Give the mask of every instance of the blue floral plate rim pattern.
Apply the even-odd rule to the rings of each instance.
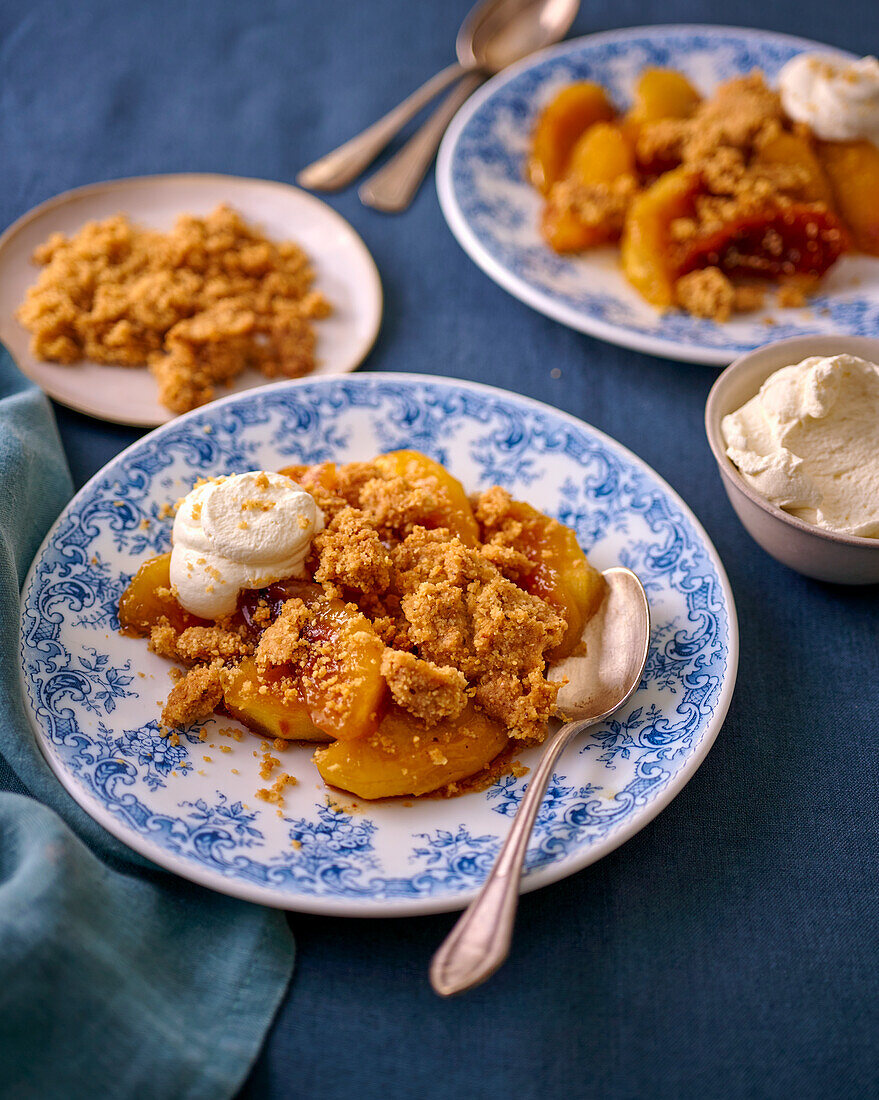
[[[575,258],[557,256],[541,242],[537,229],[539,198],[524,178],[524,159],[531,122],[550,89],[575,79],[598,79],[624,103],[639,71],[649,63],[689,69],[699,87],[761,67],[772,76],[788,58],[805,49],[850,56],[840,49],[790,35],[753,29],[709,25],[667,24],[603,32],[571,40],[537,53],[497,75],[467,101],[447,131],[436,164],[437,191],[445,219],[462,248],[486,274],[515,297],[566,326],[631,349],[663,357],[721,367],[765,342],[800,335],[836,333],[879,335],[879,259],[859,255],[843,258],[825,279],[822,291],[804,310],[769,308],[719,324],[673,311],[661,315],[643,302],[623,278],[614,249],[603,249]]]
[[[396,916],[460,909],[473,897],[493,860],[528,779],[507,775],[484,792],[439,802],[344,805],[320,785],[306,754],[286,810],[249,802],[258,783],[249,745],[230,742],[209,758],[202,736],[220,739],[214,724],[187,732],[174,747],[158,736],[153,679],[167,687],[167,667],[138,640],[120,636],[115,611],[119,593],[142,559],[167,547],[170,526],[161,517],[195,476],[296,460],[346,459],[404,446],[419,447],[445,462],[472,488],[500,482],[568,522],[601,568],[619,561],[635,567],[647,585],[655,620],[650,660],[633,703],[563,757],[543,805],[526,865],[524,892],[561,879],[613,850],[650,821],[689,780],[713,742],[726,714],[735,681],[739,645],[733,599],[722,565],[699,523],[678,496],[641,460],[594,428],[549,406],[491,387],[422,375],[370,373],[351,377],[282,382],[221,400],[160,427],[117,456],[74,497],[47,536],[22,587],[22,690],[40,748],[63,785],[91,816],[126,844],[158,864],[205,886],[262,904],[303,911],[352,916]]]

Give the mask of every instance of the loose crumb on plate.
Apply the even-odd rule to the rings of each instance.
[[[287,773],[281,773],[275,780],[270,788],[260,788],[255,792],[257,797],[266,802],[274,804],[280,807],[284,807],[284,802],[283,793],[286,788],[294,786],[298,784],[298,780],[293,776]]]

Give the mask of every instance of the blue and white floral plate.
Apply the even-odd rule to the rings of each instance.
[[[172,745],[158,736],[157,714],[171,684],[167,663],[148,652],[145,641],[119,635],[116,609],[120,593],[141,562],[170,545],[169,508],[198,477],[301,462],[362,459],[391,448],[418,448],[443,462],[472,490],[498,483],[576,528],[578,539],[600,569],[621,562],[640,573],[649,595],[655,629],[645,679],[627,706],[561,758],[527,858],[526,891],[563,878],[609,852],[649,822],[687,782],[711,746],[728,708],[738,662],[734,602],[720,560],[697,521],[676,494],[640,460],[597,430],[554,409],[496,389],[422,376],[372,374],[275,384],[225,398],[158,429],[118,456],[79,492],[50,531],[25,581],[22,606],[22,677],[35,735],[51,767],[74,798],[111,833],[155,862],[203,885],[259,903],[304,911],[351,915],[400,915],[459,909],[472,897],[496,854],[528,779],[506,776],[487,790],[450,800],[365,802],[326,788],[313,767],[310,748],[293,745],[281,754],[283,768],[298,778],[281,811],[254,796],[261,786],[254,736],[229,736],[230,720],[212,720]],[[520,757],[533,766],[536,750]]]
[[[573,40],[529,58],[492,79],[459,112],[445,136],[437,163],[437,188],[445,218],[462,247],[489,276],[521,301],[570,327],[626,347],[674,359],[722,365],[772,339],[811,334],[879,335],[879,259],[862,256],[844,257],[822,282],[821,293],[803,310],[768,308],[719,324],[675,311],[660,315],[624,280],[615,248],[603,248],[575,257],[556,256],[542,241],[537,228],[542,199],[524,179],[524,165],[534,118],[560,87],[575,80],[592,79],[604,85],[621,108],[629,104],[637,77],[645,67],[662,66],[683,70],[701,92],[710,92],[717,83],[759,67],[771,82],[787,59],[804,50],[842,53],[810,41],[761,31],[718,27],[669,25],[608,32]]]

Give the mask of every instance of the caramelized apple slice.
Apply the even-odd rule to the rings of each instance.
[[[244,623],[247,627],[252,641],[256,643],[268,624],[277,617],[286,601],[295,598],[300,598],[309,608],[324,598],[323,588],[313,582],[297,578],[289,578],[257,590],[246,590],[241,593],[239,599],[239,612]],[[270,616],[266,619],[258,616],[257,609],[266,604]]]
[[[532,185],[544,193],[548,193],[553,184],[565,174],[571,152],[578,138],[595,122],[608,121],[614,117],[615,111],[602,87],[590,80],[569,85],[561,90],[542,111],[533,130],[531,153],[528,162],[527,173]]]
[[[299,691],[316,725],[322,730],[341,740],[355,739],[368,735],[379,723],[387,686],[380,672],[381,659],[384,647],[369,620],[351,605],[333,598],[313,606],[314,616],[304,630],[305,639],[314,644],[329,643],[332,655],[328,666],[316,655],[308,658],[300,672]],[[346,691],[341,700],[325,689],[328,676],[334,685],[344,685]]]
[[[280,469],[279,473],[288,477],[302,485],[306,489],[318,485],[331,492],[335,489],[337,483],[336,470],[336,464],[332,462],[327,462],[314,465],[296,464]]]
[[[557,203],[550,199],[544,208],[541,218],[541,234],[548,245],[559,254],[576,253],[610,243],[618,234],[606,224],[593,225],[578,217],[574,211]]]
[[[563,255],[573,252],[584,252],[588,249],[595,249],[614,240],[618,234],[606,224],[595,226],[577,217],[573,210],[563,207],[549,199],[540,218],[540,234],[553,251]]]
[[[134,576],[120,599],[119,620],[123,630],[141,636],[148,636],[152,628],[164,618],[178,632],[195,625],[205,625],[204,621],[186,611],[172,594],[170,584],[170,552],[145,561]]]
[[[677,71],[663,68],[649,68],[643,71],[636,85],[633,105],[625,117],[623,125],[634,138],[642,125],[664,119],[689,117],[701,101],[701,97],[684,75]]]
[[[395,707],[389,711],[374,734],[363,739],[336,743],[315,751],[314,759],[320,775],[329,784],[367,799],[425,794],[473,775],[490,763],[509,743],[506,729],[469,704],[455,720],[447,719],[429,728],[419,724],[411,716]]]
[[[829,183],[811,143],[807,137],[799,133],[779,130],[762,143],[756,155],[757,163],[788,166],[796,168],[805,174],[806,179],[801,192],[803,199],[809,202],[822,202],[832,207],[833,197]]]
[[[622,175],[635,172],[634,151],[630,140],[619,125],[607,122],[596,122],[578,140],[572,151],[566,175],[585,185],[612,182]]]
[[[273,601],[298,596],[311,608],[312,615],[301,634],[313,648],[302,664],[260,668],[252,658],[241,662],[237,671],[229,675],[224,698],[228,712],[252,728],[282,738],[316,740],[315,731],[343,740],[364,737],[378,727],[387,686],[380,672],[383,645],[368,619],[348,603],[323,597],[315,586],[302,582],[285,582],[260,593],[274,612]],[[254,620],[248,604],[242,600],[242,613],[248,625]]]
[[[622,176],[635,174],[634,152],[630,142],[620,127],[612,123],[598,122],[589,128],[575,144],[565,178],[585,186],[611,184]],[[554,191],[549,197],[541,218],[541,232],[545,240],[558,253],[577,252],[612,241],[619,236],[619,229],[612,218],[600,224],[590,224],[577,215]]]
[[[858,249],[868,254],[879,255],[879,147],[867,141],[849,142],[823,142],[818,144],[818,157],[829,179],[839,214],[851,231]]]
[[[605,225],[592,225],[578,217],[570,208],[564,207],[550,199],[542,212],[540,229],[542,237],[553,250],[561,255],[580,252],[606,244],[614,239],[615,234]]]
[[[373,462],[386,477],[401,476],[411,481],[430,480],[437,484],[439,506],[429,526],[446,527],[467,546],[474,546],[478,539],[478,527],[464,487],[442,465],[422,453],[412,450],[399,450],[378,456]]]
[[[687,216],[692,212],[693,200],[699,185],[698,177],[680,167],[663,175],[648,188],[634,199],[628,211],[622,238],[621,255],[624,274],[629,281],[649,303],[661,309],[671,308],[674,301],[674,280],[682,272],[676,271],[670,260],[672,241],[669,227],[675,219]]]
[[[300,700],[287,700],[283,687],[279,686],[277,676],[261,674],[253,658],[244,658],[237,667],[226,673],[224,685],[224,706],[229,715],[238,720],[255,732],[273,739],[316,741],[330,741],[330,737],[316,726],[306,705]]]
[[[692,239],[677,250],[675,262],[678,276],[706,266],[717,266],[730,275],[744,275],[772,279],[793,276],[821,277],[848,247],[846,234],[838,218],[822,205],[794,204],[789,207],[756,215],[726,225],[713,234]]]

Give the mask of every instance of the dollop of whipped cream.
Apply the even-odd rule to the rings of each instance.
[[[728,455],[750,485],[768,501],[807,522],[838,533],[867,537],[879,537],[879,366],[855,356],[844,354],[828,357],[810,357],[797,364],[779,369],[766,380],[757,395],[721,422]]]
[[[879,144],[879,60],[872,55],[853,61],[828,55],[812,54],[799,54],[786,63],[779,73],[778,83],[783,109],[793,121],[806,123],[819,139],[831,141],[869,140]]]
[[[304,575],[304,562],[314,536],[324,528],[324,516],[313,497],[288,477],[274,472],[252,471],[232,476],[214,478],[197,485],[179,504],[173,527],[170,578],[180,604],[194,615],[211,620],[234,612],[240,591],[260,588],[285,578]]]

